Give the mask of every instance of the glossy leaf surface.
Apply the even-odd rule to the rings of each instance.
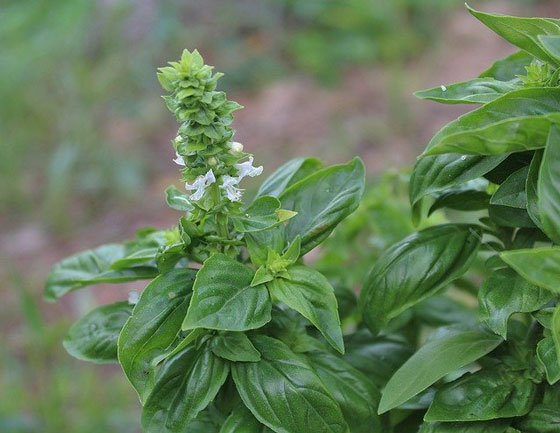
[[[557,275],[560,275],[560,247],[541,247],[543,248],[525,249],[501,252],[500,257],[518,273],[529,282],[552,291],[556,293],[560,293],[560,280]]]
[[[550,129],[547,143],[540,168],[538,183],[538,206],[540,218],[544,231],[556,244],[560,244],[560,126],[556,125]]]
[[[476,78],[471,80],[444,86],[444,85],[421,91],[414,92],[414,95],[419,98],[447,104],[472,104],[476,103],[483,104],[491,101],[499,97],[508,92],[518,89],[521,83],[519,80],[505,81],[501,81],[491,78]]]
[[[315,158],[295,158],[282,165],[265,180],[260,187],[256,197],[267,196],[265,195],[276,197],[282,194],[284,190],[300,180],[301,180],[322,168],[322,162]]]

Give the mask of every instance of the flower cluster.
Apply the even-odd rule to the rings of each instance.
[[[234,131],[231,125],[234,111],[243,107],[235,102],[227,100],[225,93],[216,90],[217,83],[222,74],[213,74],[211,66],[205,65],[202,57],[195,49],[192,53],[185,49],[179,62],[170,62],[169,66],[158,69],[158,78],[164,89],[171,93],[163,97],[169,109],[174,113],[177,120],[182,123],[173,144],[176,154],[175,162],[183,167],[182,172],[186,190],[190,192],[189,200],[194,204],[198,204],[208,210],[222,206],[224,201],[237,202],[241,200],[243,190],[239,188],[239,182],[246,176],[254,177],[262,173],[262,167],[253,167],[253,157],[243,152],[243,145],[232,140]]]

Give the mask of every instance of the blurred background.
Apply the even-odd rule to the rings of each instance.
[[[72,321],[100,303],[122,299],[138,285],[97,287],[72,293],[54,305],[42,301],[42,286],[50,267],[64,257],[85,248],[130,238],[140,226],[171,227],[180,215],[166,207],[162,190],[171,183],[179,184],[170,141],[178,126],[163,105],[155,68],[179,57],[183,48],[198,48],[208,62],[227,75],[220,82],[230,97],[246,107],[235,117],[236,137],[269,173],[292,156],[318,155],[332,164],[359,154],[365,160],[372,181],[388,168],[407,169],[435,131],[469,107],[447,107],[415,100],[412,91],[471,78],[514,49],[473,19],[463,7],[463,0],[203,0],[0,0],[0,279],[0,433],[32,432],[57,433],[139,432],[140,403],[117,367],[96,366],[76,361],[64,352],[61,342]],[[560,17],[560,5],[554,0],[472,1],[472,6],[493,12]]]

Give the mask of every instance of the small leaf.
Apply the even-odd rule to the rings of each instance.
[[[263,196],[256,199],[247,209],[243,210],[240,216],[231,215],[231,219],[236,230],[241,233],[260,231],[274,227],[298,214],[290,211],[280,211],[280,202],[277,198],[269,196]]]
[[[237,362],[255,362],[260,360],[260,353],[255,348],[247,336],[241,332],[224,332],[211,339],[211,350],[215,355],[230,361]]]
[[[132,315],[126,323],[120,335],[118,342],[118,358],[125,374],[138,393],[142,402],[146,399],[151,389],[153,377],[152,373],[154,361],[163,354],[176,338],[187,310],[195,277],[197,271],[189,269],[177,269],[156,278],[146,287],[134,309]]]
[[[229,331],[244,331],[261,327],[271,320],[271,303],[267,289],[263,285],[254,287],[250,286],[253,274],[250,268],[222,254],[215,254],[204,262],[202,268],[198,271],[189,308],[182,326],[182,330],[201,328]]]
[[[444,86],[439,86],[429,89],[413,93],[417,98],[448,104],[469,104],[478,103],[483,104],[491,101],[499,97],[508,92],[518,89],[521,84],[520,80],[516,79],[509,81],[499,81],[492,78],[478,78],[467,81]]]
[[[302,265],[296,265],[289,268],[290,279],[278,278],[266,284],[272,297],[300,313],[318,328],[328,342],[340,353],[344,353],[344,347],[338,314],[337,303],[333,288],[325,277],[317,271]]]
[[[126,302],[118,302],[118,303],[102,306],[95,309],[90,312],[78,321],[71,327],[67,336],[62,343],[69,354],[79,359],[96,363],[110,363],[117,362],[117,341],[120,333],[125,323],[132,313],[133,307]]]
[[[475,226],[459,224],[448,224],[428,228],[410,236],[388,249],[377,261],[366,278],[360,296],[360,306],[365,323],[375,333],[385,326],[390,320],[412,306],[445,288],[450,283],[464,274],[469,268],[477,253],[481,238],[480,229]]]
[[[560,275],[560,247],[543,247],[539,248],[505,251],[500,254],[501,258],[518,273],[529,282],[552,291],[556,293],[560,293],[560,280],[557,275]]]
[[[333,433],[348,433],[349,431],[339,406],[311,367],[299,356],[295,354],[283,343],[278,340],[262,335],[257,335],[252,338],[253,343],[262,356],[261,361],[246,363],[240,362],[232,364],[232,374],[238,391],[244,403],[259,421],[278,433],[316,432]]]
[[[179,190],[174,186],[170,186],[165,190],[166,200],[168,206],[175,210],[184,211],[190,211],[194,209],[194,207],[191,203],[189,199],[187,194]]]
[[[498,60],[488,69],[482,73],[481,73],[479,77],[484,78],[493,78],[502,81],[509,81],[515,79],[518,75],[522,75],[526,73],[526,67],[530,65],[535,59],[535,58],[525,51],[520,50],[502,59]]]
[[[409,359],[404,364],[391,378],[383,391],[382,397],[379,408],[379,413],[383,413],[400,405],[424,390],[447,374],[463,367],[477,360],[497,347],[503,341],[500,337],[482,328],[470,328],[451,327],[439,329],[434,336]]]
[[[508,321],[511,315],[515,313],[528,313],[536,311],[552,299],[552,294],[546,290],[529,283],[511,269],[498,269],[491,274],[483,283],[478,295],[480,314],[480,319],[495,332],[505,338],[507,338]]]
[[[424,418],[427,421],[482,421],[500,418],[508,418],[526,415],[532,407],[535,398],[537,387],[530,379],[525,378],[517,372],[494,370],[482,370],[472,374],[468,373],[457,380],[443,385],[436,393],[433,401]]]
[[[142,425],[146,433],[184,433],[188,425],[213,400],[225,381],[229,373],[229,368],[227,362],[216,356],[207,348],[199,350],[190,345],[184,351],[165,361],[158,370],[156,375],[153,389],[143,408],[142,415]]]
[[[236,407],[225,421],[220,430],[219,433],[267,433],[272,431],[258,421],[246,407],[242,403]]]
[[[560,244],[560,126],[554,125],[550,129],[547,143],[540,168],[538,183],[538,212],[544,231],[556,244]]]
[[[540,211],[538,205],[538,181],[543,152],[541,151],[536,151],[531,162],[528,173],[526,183],[527,209],[527,213],[535,225],[542,230],[542,224],[540,216]]]

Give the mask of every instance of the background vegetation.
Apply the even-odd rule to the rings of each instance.
[[[72,320],[100,302],[122,299],[135,284],[120,292],[109,286],[76,293],[55,306],[42,302],[41,289],[49,267],[61,258],[86,246],[131,237],[137,227],[145,225],[170,226],[177,217],[164,206],[163,187],[175,181],[170,142],[175,127],[162,102],[154,70],[186,48],[198,48],[210,62],[227,72],[222,88],[247,108],[238,114],[238,137],[269,173],[289,157],[314,153],[333,163],[360,153],[364,158],[373,178],[382,180],[368,195],[362,208],[337,234],[331,244],[359,238],[363,242],[355,252],[365,266],[385,247],[412,231],[403,186],[407,178],[397,170],[381,176],[382,168],[406,168],[436,129],[465,109],[415,103],[411,91],[471,76],[511,49],[464,13],[461,0],[397,0],[389,2],[366,0],[288,0],[190,1],[74,0],[26,1],[4,0],[0,6],[0,40],[2,44],[0,92],[0,201],[0,278],[0,327],[5,344],[0,344],[0,432],[138,432],[139,404],[119,371],[111,367],[92,367],[69,358],[60,343]],[[485,10],[531,15],[560,16],[560,8],[554,1],[472,2]],[[327,268],[350,258],[328,246],[320,258]],[[443,50],[460,50],[464,57],[459,71],[458,64],[442,64],[441,58],[456,58]],[[376,215],[393,215],[394,227],[376,225]]]

